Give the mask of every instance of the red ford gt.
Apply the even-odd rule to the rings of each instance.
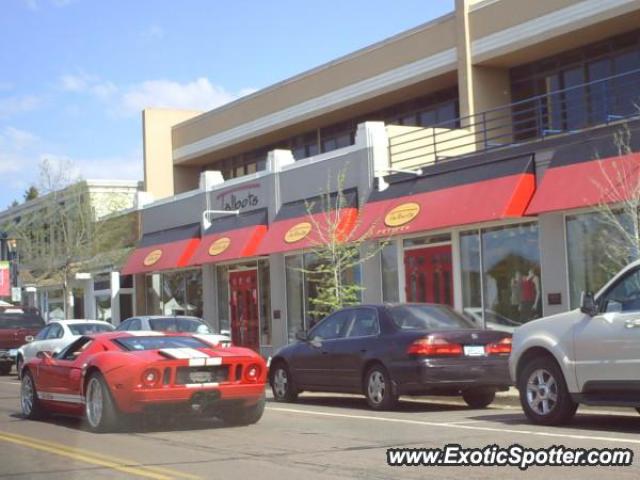
[[[115,430],[122,415],[146,412],[195,412],[218,416],[227,424],[245,425],[257,422],[263,414],[265,403],[264,395],[267,370],[264,360],[252,350],[236,347],[214,347],[196,335],[164,334],[153,332],[114,332],[90,336],[83,336],[55,355],[43,351],[23,366],[20,402],[24,416],[33,419],[49,412],[84,416],[91,430],[101,432]]]

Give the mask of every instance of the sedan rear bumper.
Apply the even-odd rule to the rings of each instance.
[[[449,358],[411,359],[395,363],[391,367],[391,374],[398,394],[416,395],[429,394],[458,394],[467,389],[507,390],[511,384],[508,369],[508,357],[480,357],[476,358],[464,357]]]

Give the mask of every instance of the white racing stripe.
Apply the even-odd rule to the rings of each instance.
[[[187,347],[182,347],[180,348],[167,348],[159,350],[162,353],[173,358],[178,359],[204,359],[209,358],[209,355],[193,348]]]
[[[597,441],[616,443],[640,444],[640,439],[602,436],[568,434],[556,432],[487,427],[445,422],[434,422],[375,416],[371,415],[362,415],[342,414],[318,411],[275,407],[267,407],[268,410],[280,412],[307,415],[370,421],[374,421],[443,428],[501,433],[537,436],[542,437]]]
[[[199,388],[214,387],[218,387],[220,383],[213,382],[210,382],[206,383],[201,383],[185,384],[185,387],[190,388]]]
[[[151,336],[162,336],[166,335],[162,332],[152,331],[127,331],[126,333],[130,334],[132,336],[138,336],[142,337]]]
[[[193,358],[189,359],[189,366],[208,366],[221,365],[222,361],[222,357],[210,357],[206,358]]]

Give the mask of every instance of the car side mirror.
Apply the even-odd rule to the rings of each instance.
[[[25,340],[26,343],[30,343],[34,341],[34,336],[30,335],[29,335],[27,336],[26,336],[24,340]]]
[[[598,310],[596,302],[593,293],[589,292],[582,292],[581,296],[580,311],[590,316],[594,316],[597,314]]]
[[[307,333],[304,331],[297,331],[295,334],[295,338],[300,341],[307,342],[309,339]]]

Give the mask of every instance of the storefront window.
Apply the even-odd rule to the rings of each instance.
[[[510,331],[519,325],[542,315],[542,290],[540,274],[540,259],[538,241],[538,228],[536,223],[530,223],[462,233],[460,237],[460,247],[464,313],[479,325],[485,324],[486,328]]]
[[[259,307],[260,315],[260,341],[262,346],[271,345],[272,339],[272,327],[270,293],[270,269],[268,261],[258,261],[259,291],[260,303]]]
[[[637,247],[626,241],[625,236],[612,227],[612,220],[600,213],[595,212],[566,217],[567,247],[571,309],[579,306],[581,293],[585,291],[596,292],[619,270],[636,256],[632,250]],[[625,218],[621,212],[616,217],[615,223],[631,232],[632,228],[631,218]]]
[[[229,289],[228,266],[218,266],[216,269],[217,303],[220,333],[230,334],[229,296]]]
[[[112,319],[111,310],[111,298],[109,294],[102,295],[98,295],[95,297],[96,305],[96,319],[99,320],[109,322],[111,323]]]
[[[397,245],[395,242],[391,242],[383,247],[381,251],[381,264],[382,284],[383,302],[399,302],[398,268]]]
[[[540,262],[537,223],[523,225],[499,227],[482,231],[483,295],[485,311],[498,314],[519,324],[540,317],[542,313],[542,296],[540,274]]]
[[[482,311],[481,276],[480,239],[479,232],[475,231],[460,234],[460,253],[462,284],[463,312],[479,326],[483,325]]]
[[[305,330],[304,311],[304,293],[303,286],[304,282],[302,270],[303,266],[301,255],[285,256],[286,276],[287,319],[288,327],[288,338],[290,342],[294,340],[296,332]]]
[[[161,291],[160,281],[161,282],[160,274],[149,274],[145,278],[145,289],[146,311],[147,315],[156,315],[160,314],[162,310],[161,299],[160,295]]]
[[[202,280],[202,270],[193,270],[185,273],[185,286],[187,303],[186,306],[186,314],[192,316],[202,318],[203,314],[203,303]]]

